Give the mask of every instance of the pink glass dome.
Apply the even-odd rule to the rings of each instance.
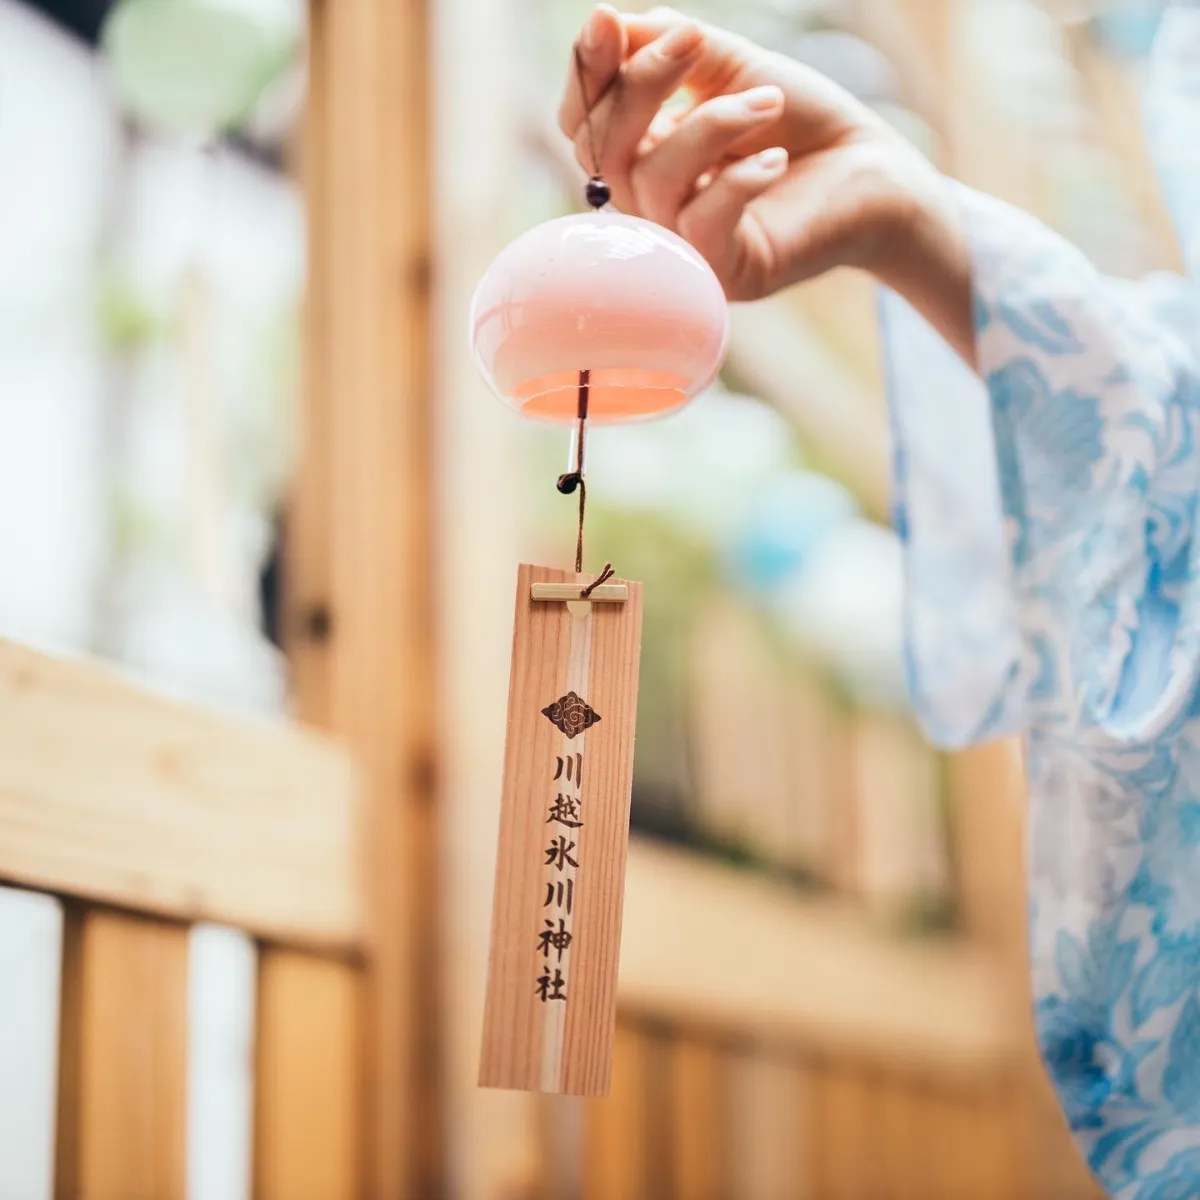
[[[721,285],[704,259],[678,235],[652,222],[612,212],[592,212],[549,221],[523,234],[501,252],[476,288],[470,312],[471,344],[481,372],[498,395],[528,417],[566,423],[577,416],[580,371],[589,371],[588,418],[601,423],[659,415],[679,408],[714,381],[723,357],[728,333],[728,309]]]

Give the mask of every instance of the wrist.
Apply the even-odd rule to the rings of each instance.
[[[914,148],[898,140],[875,158],[876,188],[882,198],[874,223],[873,236],[863,238],[856,266],[874,276],[882,285],[894,288],[927,271],[952,269],[964,256],[958,253],[965,245],[961,219],[947,179]]]
[[[898,170],[896,199],[870,261],[861,265],[882,285],[899,294],[930,323],[971,366],[975,362],[971,254],[965,224],[950,181],[913,150],[913,160]]]

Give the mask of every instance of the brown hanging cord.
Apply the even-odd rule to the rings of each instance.
[[[590,394],[590,368],[579,371],[579,381],[576,419],[578,432],[573,470],[558,477],[556,487],[560,493],[568,495],[578,490],[579,494],[578,518],[575,561],[575,572],[580,575],[583,571],[584,527],[586,510],[586,485],[584,479],[586,425]],[[606,563],[600,575],[581,592],[581,598],[587,599],[594,589],[614,574],[611,563]]]
[[[586,486],[584,478],[585,443],[590,391],[590,369],[582,369],[579,373],[577,408],[576,418],[577,436],[573,469],[557,478],[556,487],[561,494],[570,495],[578,489],[579,495],[578,523],[575,562],[575,573],[582,573],[584,524],[586,508]]]
[[[622,72],[619,68],[593,100],[589,100],[585,79],[581,47],[577,42],[574,47],[574,61],[577,83],[584,112],[583,121],[587,139],[590,162],[591,176],[586,194],[589,204],[596,208],[603,207],[607,202],[610,194],[607,183],[602,178],[602,156],[608,133],[608,122],[606,122],[599,146],[596,141],[592,111],[623,80]],[[594,189],[592,185],[599,185],[599,189]],[[602,190],[603,198],[599,198]]]
[[[606,563],[602,571],[593,582],[585,587],[581,592],[581,598],[586,599],[590,597],[594,589],[605,582],[615,574],[614,569],[610,563]]]
[[[584,528],[586,509],[586,486],[584,478],[585,443],[590,394],[590,368],[579,370],[576,421],[577,436],[573,469],[557,478],[556,487],[561,494],[569,495],[578,490],[579,498],[575,564],[575,573],[583,573]],[[581,49],[577,42],[574,48],[574,61],[579,91],[584,111],[583,122],[586,133],[592,172],[585,189],[585,196],[589,205],[595,209],[603,208],[609,201],[612,192],[600,173],[605,138],[597,145],[591,111],[621,80],[619,69],[593,102],[588,100]],[[581,591],[581,598],[587,599],[594,589],[614,575],[611,563],[606,563],[600,575]],[[607,122],[604,132],[606,138]]]

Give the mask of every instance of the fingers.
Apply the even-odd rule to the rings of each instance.
[[[568,73],[558,113],[559,126],[569,138],[574,138],[588,110],[607,89],[619,70],[627,52],[625,30],[619,14],[609,4],[600,4],[590,15],[581,30],[577,45],[579,60],[577,64],[574,52],[568,64]],[[580,92],[580,67],[582,72],[585,95]]]
[[[718,169],[739,141],[750,135],[767,139],[769,129],[783,112],[784,98],[781,90],[774,86],[762,86],[734,95],[721,96],[698,106],[680,120],[668,135],[656,140],[640,155],[631,173],[631,186],[639,213],[663,225],[674,227],[681,210],[694,194],[697,180],[710,170]]]
[[[784,148],[774,147],[734,164],[722,171],[681,210],[675,223],[677,231],[704,256],[722,280],[731,299],[756,293],[757,282],[745,278],[748,263],[757,263],[759,269],[769,271],[773,252],[762,226],[748,217],[747,206],[787,173],[788,155]]]
[[[631,56],[623,68],[620,85],[600,108],[607,107],[607,112],[596,112],[604,143],[601,168],[619,175],[626,173],[634,160],[638,146],[660,109],[682,85],[703,43],[703,32],[699,26],[689,22],[677,26]]]
[[[630,210],[633,200],[629,176],[641,144],[660,109],[682,85],[703,45],[703,31],[697,24],[689,22],[677,26],[630,57],[621,70],[619,81],[593,108],[589,118],[581,123],[574,137],[576,157],[586,170],[602,174],[611,186],[614,201],[620,209]]]
[[[688,23],[689,19],[683,14],[671,8],[663,6],[657,6],[642,14],[622,14],[622,22],[625,27],[629,52],[635,52],[678,25]]]

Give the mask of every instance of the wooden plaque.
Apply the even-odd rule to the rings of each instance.
[[[608,1095],[616,1015],[616,991],[631,792],[642,611],[641,584],[612,579],[595,600],[560,599],[577,593],[544,584],[588,585],[594,577],[524,564],[519,567],[491,942],[479,1081],[482,1086],[593,1096]]]

